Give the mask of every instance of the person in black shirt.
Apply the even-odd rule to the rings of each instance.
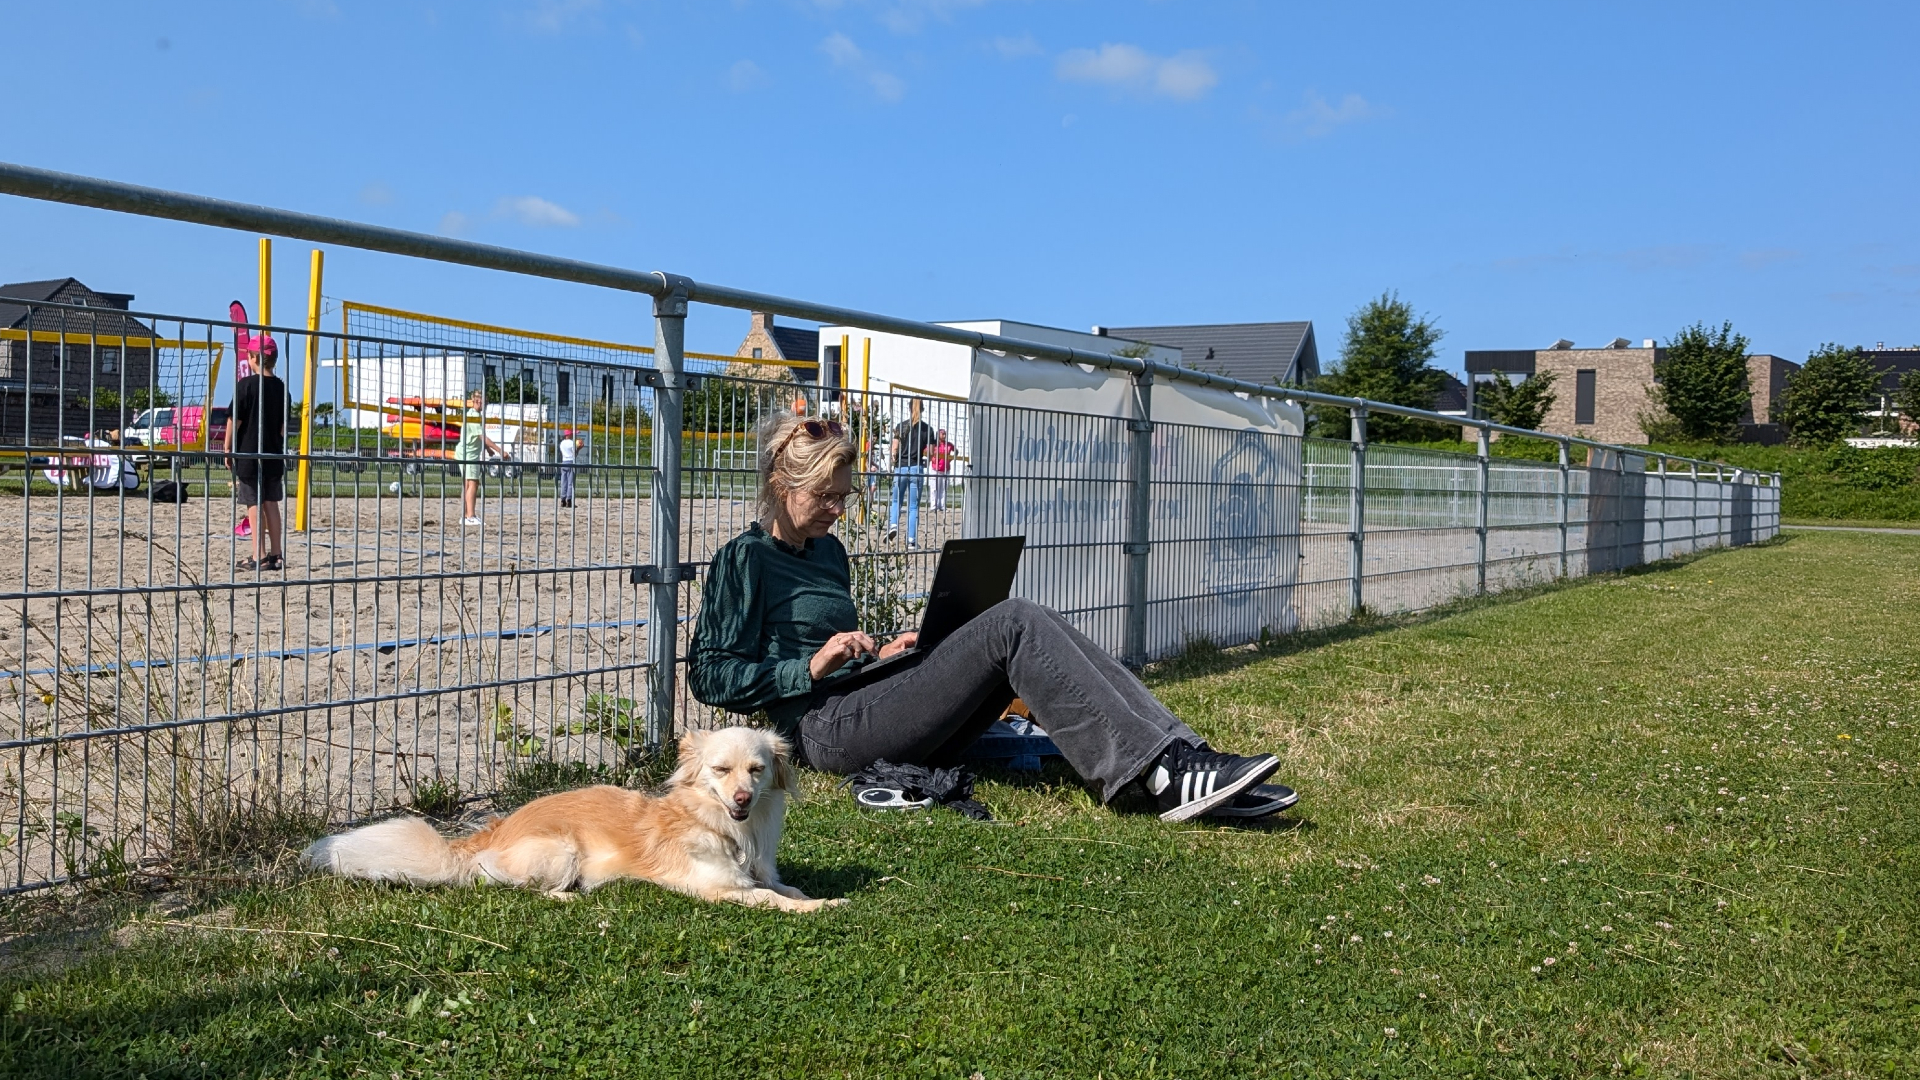
[[[287,384],[273,373],[278,354],[270,338],[258,357],[259,371],[237,380],[226,436],[227,464],[236,477],[236,493],[251,525],[252,555],[236,564],[240,570],[283,570],[281,502],[284,498],[285,449],[290,400]]]
[[[925,460],[935,441],[935,431],[922,419],[923,403],[920,398],[910,400],[910,418],[895,427],[890,447],[893,459],[893,482],[888,540],[897,535],[903,495],[908,500],[908,546],[917,546],[919,507],[926,469]]]

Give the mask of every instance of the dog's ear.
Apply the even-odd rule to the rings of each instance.
[[[705,748],[710,733],[697,729],[686,732],[679,740],[677,746],[678,762],[668,781],[668,787],[678,787],[692,782],[698,775],[704,763]]]
[[[769,737],[774,759],[772,788],[798,797],[801,791],[798,774],[792,760],[793,755],[791,745],[783,738],[776,735]]]

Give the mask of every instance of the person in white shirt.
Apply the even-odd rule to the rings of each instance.
[[[580,447],[572,430],[565,430],[558,446],[559,460],[560,464],[558,485],[560,505],[569,508],[574,506],[576,461]]]

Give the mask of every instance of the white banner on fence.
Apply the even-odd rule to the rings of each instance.
[[[1147,651],[1157,659],[1201,638],[1225,645],[1255,640],[1263,631],[1288,632],[1298,625],[1291,597],[1298,573],[1303,411],[1296,406],[1178,383],[1157,383],[1151,387],[1150,410],[1154,421]],[[1089,612],[1075,621],[1105,647],[1118,651],[1124,626],[1129,435],[1124,421],[1133,417],[1132,380],[1116,373],[975,351],[970,398],[979,408],[972,410],[973,459],[965,522],[967,535],[1024,531],[1030,547],[1047,553],[1025,563],[1015,593],[1062,610]]]

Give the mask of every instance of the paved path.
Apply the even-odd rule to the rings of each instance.
[[[1855,526],[1782,525],[1782,530],[1843,531],[1896,534],[1903,535],[1920,535],[1920,528],[1907,528]]]

